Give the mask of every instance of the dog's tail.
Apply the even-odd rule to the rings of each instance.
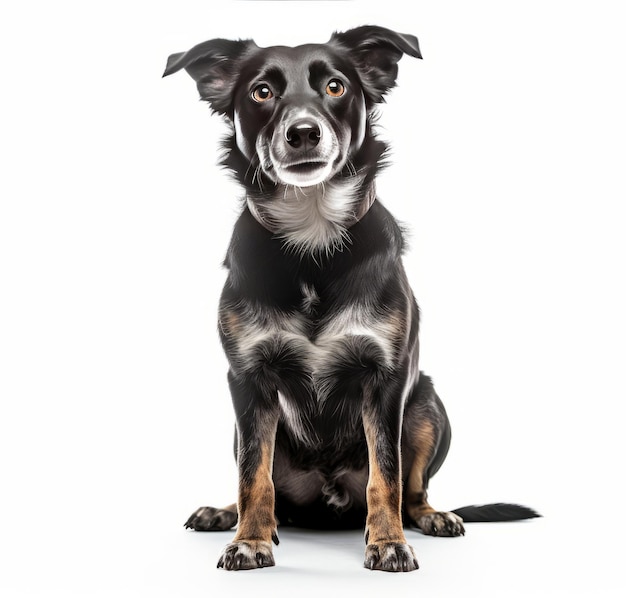
[[[464,522],[499,522],[523,520],[541,517],[541,515],[531,508],[515,504],[499,503],[492,504],[467,506],[451,511],[462,518]]]

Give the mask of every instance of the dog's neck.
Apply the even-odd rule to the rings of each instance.
[[[342,249],[349,241],[348,230],[366,215],[376,198],[375,184],[373,180],[367,181],[364,176],[357,175],[349,177],[337,177],[331,181],[310,187],[302,188],[292,186],[278,185],[270,196],[265,195],[262,199],[248,193],[247,205],[254,218],[265,228],[284,241],[286,247],[299,253],[330,254]]]

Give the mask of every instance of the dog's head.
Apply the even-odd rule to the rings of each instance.
[[[372,132],[372,112],[396,82],[398,62],[404,53],[421,58],[417,38],[374,26],[363,26],[341,33],[335,33],[326,44],[310,44],[293,47],[279,46],[260,48],[251,40],[211,40],[198,45],[187,52],[170,56],[164,76],[184,68],[195,79],[201,96],[214,110],[231,121],[233,134],[224,142],[227,150],[223,164],[231,169],[246,190],[247,205],[256,220],[296,251],[331,254],[349,242],[347,230],[368,212],[375,198],[374,178],[386,147]]]
[[[421,58],[417,39],[411,35],[403,35],[381,27],[364,26],[333,35],[327,44],[310,44],[294,47],[279,46],[260,48],[251,40],[236,41],[216,39],[199,44],[188,51],[170,56],[164,76],[184,68],[195,80],[202,99],[206,100],[214,111],[226,116],[234,124],[234,138],[230,149],[241,156],[231,156],[229,164],[248,188],[256,186],[262,190],[264,179],[276,185],[308,187],[327,182],[339,176],[346,167],[356,173],[355,157],[362,149],[369,132],[368,115],[396,83],[397,64],[404,53]]]

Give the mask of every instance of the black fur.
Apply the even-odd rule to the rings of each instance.
[[[519,505],[502,503],[494,503],[494,504],[475,506],[469,506],[453,510],[453,512],[460,516],[465,522],[503,522],[515,520],[522,520],[536,518],[541,516],[536,511],[528,507]]]
[[[413,551],[404,538],[401,520],[433,535],[460,535],[465,532],[459,514],[470,520],[509,520],[529,517],[530,511],[503,505],[457,510],[457,514],[436,512],[427,502],[428,482],[445,460],[451,436],[447,414],[428,377],[419,373],[419,312],[402,265],[403,235],[398,223],[376,198],[374,182],[387,148],[373,132],[374,109],[396,82],[398,60],[405,54],[422,58],[416,37],[369,25],[333,35],[327,44],[260,48],[252,40],[212,40],[169,58],[166,75],[185,68],[196,81],[201,97],[230,123],[233,132],[225,142],[223,163],[244,187],[246,204],[236,224],[225,261],[228,277],[220,300],[220,336],[231,367],[228,376],[237,423],[235,449],[239,470],[238,508],[200,508],[185,525],[197,530],[228,529],[240,518],[237,535],[221,556],[219,567],[243,569],[274,565],[271,544],[277,523],[319,528],[366,527],[366,567],[393,571],[417,569]]]

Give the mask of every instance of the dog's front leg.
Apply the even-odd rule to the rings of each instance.
[[[385,391],[377,389],[365,393],[363,409],[363,419],[369,458],[369,479],[367,487],[366,553],[364,566],[368,568],[387,571],[412,571],[419,567],[412,547],[407,544],[403,529],[401,510],[402,489],[401,484],[400,448],[401,419],[402,407],[399,397],[401,392],[393,392],[393,382]]]
[[[273,566],[275,564],[272,552],[271,541],[278,543],[274,505],[274,487],[272,479],[272,472],[275,438],[279,414],[278,400],[256,388],[249,380],[239,378],[230,373],[229,380],[237,422],[238,440],[238,460],[239,480],[238,509],[239,522],[236,535],[232,542],[225,547],[218,562],[218,567],[230,570],[250,569]]]

